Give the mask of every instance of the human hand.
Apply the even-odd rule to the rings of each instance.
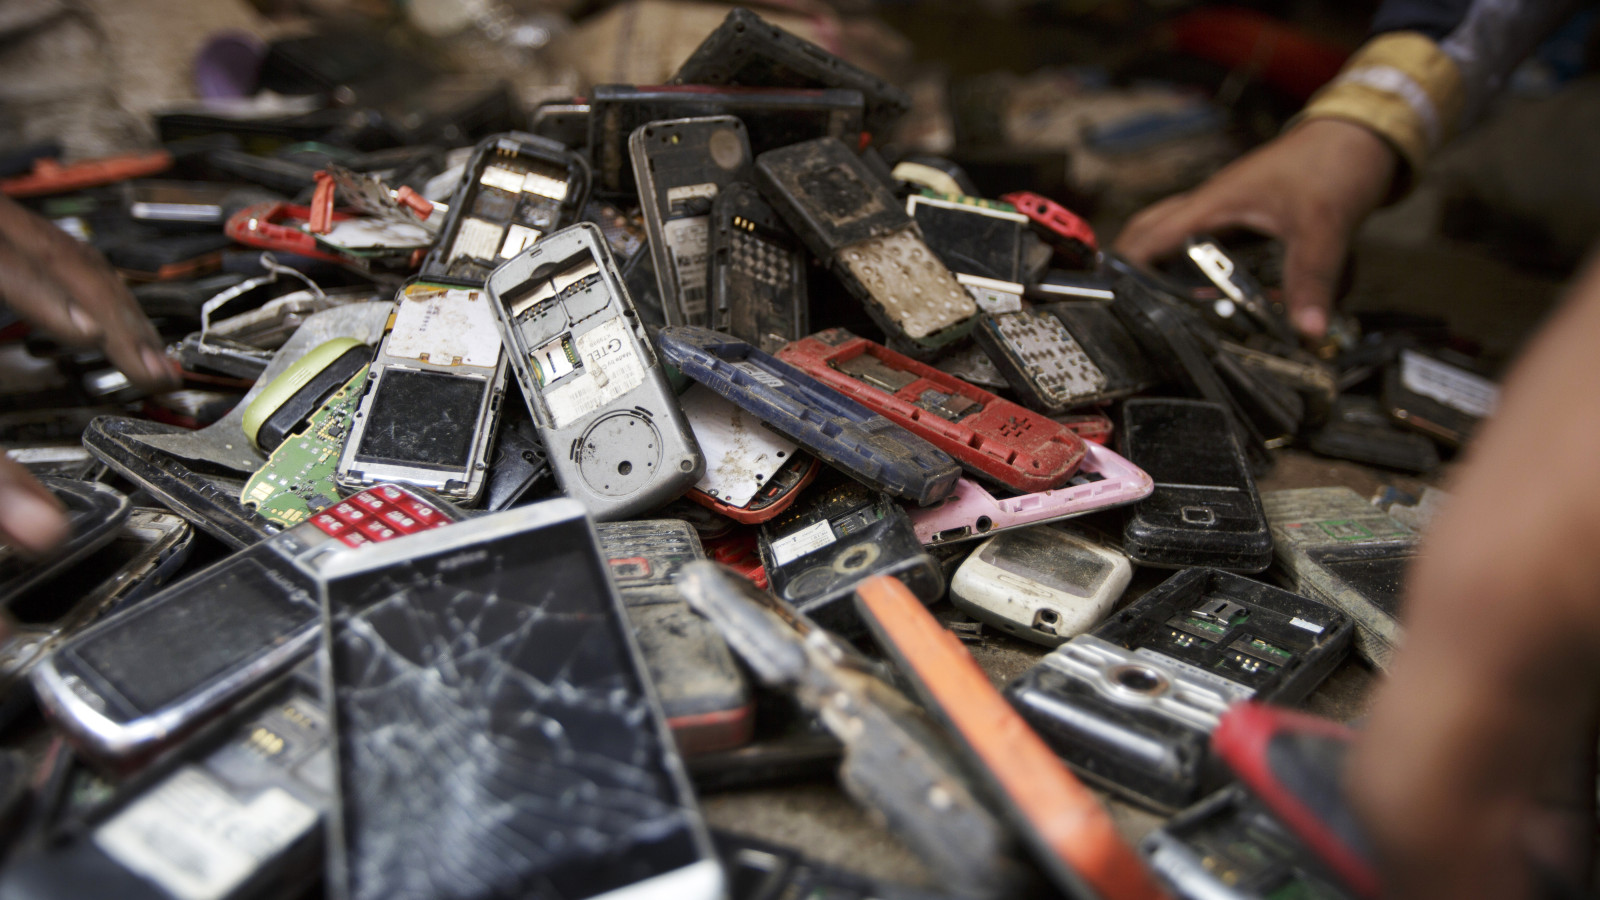
[[[25,319],[69,344],[101,347],[108,359],[140,386],[152,390],[177,387],[177,379],[162,350],[161,339],[117,274],[94,249],[80,242],[41,217],[0,196],[0,300]]]
[[[1335,119],[1315,119],[1303,123],[1224,168],[1198,188],[1154,204],[1131,219],[1116,241],[1115,250],[1134,264],[1144,265],[1178,250],[1189,236],[1242,226],[1277,238],[1285,243],[1284,296],[1295,329],[1313,339],[1323,337],[1350,239],[1366,216],[1387,197],[1398,166],[1398,155],[1384,140],[1363,126]]]
[[[1451,504],[1431,528],[1410,577],[1405,602],[1406,640],[1350,758],[1345,787],[1375,841],[1390,897],[1517,900],[1538,896],[1534,867],[1584,886],[1594,834],[1596,738],[1600,699],[1600,470],[1594,463],[1600,428],[1600,358],[1591,345],[1600,328],[1600,265],[1590,265],[1561,310],[1533,342],[1503,389],[1499,410],[1478,433],[1454,482]]]
[[[176,387],[177,380],[161,349],[160,338],[118,276],[98,253],[12,201],[0,197],[0,299],[20,316],[69,344],[98,346],[135,384],[152,389]],[[0,455],[0,536],[8,544],[41,553],[67,537],[67,524],[63,510],[52,494],[30,476],[24,467]]]

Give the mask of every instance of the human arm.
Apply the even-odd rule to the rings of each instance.
[[[1389,895],[1413,900],[1533,897],[1529,860],[1579,879],[1594,832],[1596,725],[1600,701],[1600,403],[1600,355],[1593,351],[1593,336],[1600,333],[1600,265],[1591,265],[1507,380],[1499,408],[1478,433],[1452,486],[1453,500],[1426,537],[1405,596],[1406,641],[1353,753],[1345,784],[1379,850]]]
[[[1338,77],[1317,94],[1284,134],[1226,168],[1195,190],[1161,202],[1130,219],[1115,248],[1131,261],[1143,265],[1179,250],[1188,235],[1240,227],[1275,236],[1285,243],[1284,294],[1294,326],[1309,337],[1321,338],[1350,242],[1364,219],[1382,203],[1400,194],[1443,143],[1477,115],[1514,66],[1571,11],[1570,0],[1386,0],[1374,21],[1376,36],[1353,55]]]

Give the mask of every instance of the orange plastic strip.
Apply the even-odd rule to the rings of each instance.
[[[1091,790],[1075,777],[997,691],[961,642],[946,630],[902,583],[888,575],[865,580],[857,589],[857,597],[879,629],[913,670],[917,681],[1009,799],[1012,807],[1044,846],[1107,900],[1155,900],[1168,896],[1154,881],[1131,846],[1121,839],[1108,812]]]

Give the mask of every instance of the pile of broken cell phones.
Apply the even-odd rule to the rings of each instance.
[[[1257,492],[1270,449],[1288,443],[1403,471],[1426,472],[1493,407],[1495,387],[1417,322],[1341,338],[1324,357],[1303,350],[1249,264],[1207,238],[1159,273],[1101,254],[1089,226],[1055,202],[1024,190],[985,200],[958,167],[933,158],[888,161],[871,141],[910,106],[903,92],[740,10],[704,41],[670,86],[602,86],[458,153],[402,147],[298,163],[204,143],[184,149],[253,184],[135,180],[116,185],[145,230],[112,257],[158,324],[193,323],[169,348],[186,389],[142,398],[101,359],[33,337],[6,346],[58,376],[28,409],[9,394],[4,436],[71,512],[73,538],[47,560],[0,550],[0,586],[12,620],[0,658],[5,720],[43,710],[48,744],[4,756],[2,897],[722,897],[1345,897],[1371,890],[1357,835],[1284,827],[1317,822],[1346,733],[1257,705],[1300,702],[1353,650],[1383,668],[1398,641],[1397,590],[1417,533],[1345,488]],[[801,849],[706,831],[695,794],[830,777],[923,861],[939,890],[881,883],[809,860]],[[59,170],[0,182],[71,229],[108,213]],[[1050,650],[998,694],[963,645],[989,629]],[[1173,818],[1134,850],[1085,783]],[[1173,572],[1127,603],[1134,565]],[[1287,733],[1316,766],[1265,749]],[[141,172],[134,158],[95,171]],[[248,265],[217,273],[218,253]]]

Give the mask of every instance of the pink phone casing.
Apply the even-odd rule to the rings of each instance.
[[[984,538],[1008,529],[1049,522],[1136,502],[1153,493],[1152,477],[1126,459],[1099,444],[1089,443],[1077,477],[1099,476],[1099,480],[1003,499],[997,498],[972,478],[960,477],[952,494],[944,501],[928,508],[907,508],[919,540],[925,547]]]

